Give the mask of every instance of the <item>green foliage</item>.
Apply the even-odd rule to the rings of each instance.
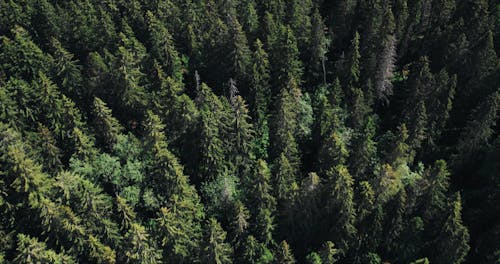
[[[491,0],[421,0],[319,1],[308,0],[100,1],[0,0],[0,263],[489,263],[498,263],[499,226],[498,135],[500,4]]]
[[[208,221],[205,232],[203,252],[202,253],[202,261],[205,263],[213,263],[217,264],[232,263],[232,249],[230,245],[226,243],[226,232],[222,229],[220,225],[214,218],[210,218]]]
[[[441,231],[439,238],[438,244],[442,250],[436,255],[435,259],[444,263],[462,263],[466,255],[470,248],[468,244],[470,237],[468,230],[462,223],[461,214],[462,205],[461,204],[461,195],[457,193],[449,205],[448,215]]]
[[[276,258],[275,263],[280,264],[292,264],[296,263],[296,261],[294,257],[290,247],[287,242],[284,239],[279,245],[277,249],[275,254]]]
[[[66,255],[63,253],[58,253],[50,249],[48,249],[44,242],[40,242],[35,238],[30,237],[23,234],[18,234],[17,238],[18,240],[17,245],[18,243],[17,250],[18,252],[14,260],[14,263],[24,264],[35,263],[78,263],[70,256]]]

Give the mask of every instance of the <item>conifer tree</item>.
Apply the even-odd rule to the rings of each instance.
[[[156,89],[152,93],[152,100],[151,100],[153,112],[161,117],[164,124],[169,128],[165,132],[170,140],[173,144],[181,142],[182,143],[183,136],[190,134],[195,129],[199,113],[194,102],[184,91],[182,82],[178,81],[171,77],[167,76],[160,65],[155,62],[154,64],[153,85]]]
[[[339,250],[335,248],[334,242],[328,241],[324,243],[319,253],[323,264],[333,264],[337,262],[337,255],[339,254]]]
[[[244,173],[249,171],[249,165],[254,155],[253,155],[251,147],[254,137],[254,132],[252,123],[250,123],[250,117],[248,114],[248,108],[243,98],[238,95],[234,95],[231,99],[232,108],[231,133],[232,140],[230,140],[231,150],[232,162],[236,170],[236,174],[241,178],[243,177]]]
[[[462,205],[460,194],[456,194],[449,206],[447,219],[442,228],[438,241],[438,245],[441,250],[435,254],[435,261],[445,263],[462,263],[470,248],[468,244],[469,238],[468,228],[463,225],[461,217]]]
[[[370,116],[367,120],[362,132],[356,135],[355,139],[353,139],[351,156],[350,157],[350,168],[352,168],[352,174],[354,178],[359,179],[369,179],[371,175],[375,169],[377,162],[377,148],[376,143],[374,139],[376,131],[375,123],[374,118]]]
[[[291,28],[281,25],[274,30],[268,38],[269,51],[271,66],[272,66],[273,94],[277,94],[282,89],[288,86],[291,79],[300,84],[303,70],[301,61],[299,59],[299,52],[294,34]]]
[[[116,89],[114,96],[118,96],[119,100],[117,103],[124,111],[127,109],[143,109],[147,103],[147,99],[144,86],[144,79],[145,75],[142,70],[142,64],[145,57],[145,47],[134,37],[132,29],[125,25],[123,33],[120,33],[121,45],[118,49],[113,68],[117,70],[113,73],[113,78]],[[133,113],[136,115],[139,113]]]
[[[205,263],[215,264],[219,264],[232,263],[232,249],[230,245],[225,241],[226,237],[226,232],[222,228],[218,222],[214,218],[210,218],[207,223],[205,232],[204,245],[202,255],[202,261]]]
[[[257,241],[252,235],[248,236],[244,246],[244,252],[242,258],[242,263],[249,263],[247,264],[254,263],[272,263],[273,257],[272,253],[262,244]]]
[[[288,243],[284,240],[279,244],[279,245],[276,251],[275,256],[275,263],[280,264],[292,264],[296,263],[296,261],[291,249]]]
[[[258,158],[267,158],[268,154],[267,149],[269,145],[269,120],[268,116],[271,99],[270,78],[270,69],[268,56],[264,49],[261,41],[258,38],[255,42],[255,52],[253,53],[252,68],[250,80],[250,90],[252,95],[250,101],[253,105],[252,111],[255,118],[255,128],[256,132],[255,145],[255,153]]]
[[[323,235],[321,231],[322,221],[320,211],[321,211],[320,206],[322,205],[323,185],[319,176],[316,173],[312,172],[303,178],[300,186],[299,195],[296,200],[294,206],[294,211],[289,216],[293,222],[291,222],[293,235],[298,242],[305,247],[309,244],[314,243],[317,238]],[[300,219],[300,222],[294,221],[296,219]],[[294,244],[298,247],[299,247],[299,244]]]
[[[465,128],[461,134],[459,141],[457,144],[457,151],[456,160],[459,164],[485,146],[490,138],[493,134],[493,130],[492,128],[496,123],[498,108],[500,97],[498,92],[494,92],[486,98],[486,102],[475,108]]]
[[[149,179],[145,181],[147,188],[151,188],[158,202],[163,206],[173,194],[181,195],[181,199],[186,195],[192,194],[187,177],[183,173],[183,168],[175,156],[169,150],[166,138],[163,132],[164,126],[161,122],[158,116],[157,116],[148,111],[148,118],[146,121],[146,140],[145,145],[148,157],[150,158],[150,162],[147,167]]]
[[[320,173],[324,173],[333,167],[337,165],[341,165],[345,163],[349,155],[345,140],[342,138],[342,134],[336,132],[332,132],[328,137],[323,139],[322,145],[320,148],[319,153],[318,168]]]
[[[228,16],[229,48],[230,52],[227,54],[229,55],[228,62],[229,64],[227,69],[231,77],[236,79],[242,89],[244,95],[248,94],[248,91],[246,85],[250,71],[251,63],[251,53],[249,48],[247,39],[242,27],[236,17],[230,15]]]
[[[216,96],[206,84],[201,84],[201,86],[196,99],[200,114],[199,142],[198,146],[199,160],[197,163],[199,167],[199,179],[213,180],[219,175],[223,175],[227,167],[225,159],[227,151],[226,146],[222,138],[229,129],[229,111],[218,96]]]
[[[190,187],[188,192],[184,197],[175,195],[170,200],[169,207],[161,208],[156,222],[158,226],[158,234],[156,234],[159,238],[160,244],[163,248],[164,256],[165,260],[180,263],[191,263],[198,260],[199,248],[201,244],[202,234],[201,221],[204,215],[201,205],[199,203],[199,199],[194,189]]]
[[[304,53],[300,55],[309,54],[311,27],[312,27],[311,18],[311,14],[313,3],[314,2],[310,0],[302,1],[293,0],[288,3],[289,7],[288,16],[288,23],[293,31],[297,39],[297,46],[300,48],[298,49]],[[305,58],[305,56],[302,57]]]
[[[72,159],[87,160],[92,158],[97,154],[97,150],[94,145],[92,138],[91,138],[78,128],[74,128],[71,135],[72,144],[74,147],[74,152],[73,152],[71,157]]]
[[[279,203],[288,202],[292,202],[295,196],[298,186],[296,182],[298,172],[290,163],[286,157],[285,153],[281,153],[276,165],[277,169],[274,184],[275,195]]]
[[[21,78],[27,81],[31,81],[38,76],[40,72],[47,73],[47,70],[52,66],[52,59],[44,54],[42,50],[33,42],[28,31],[20,26],[15,26],[10,30],[14,38],[10,39],[5,36],[0,37],[0,49],[1,53],[0,58],[1,65],[0,70],[9,76],[14,77]]]
[[[257,238],[266,246],[274,244],[274,241],[272,235],[275,229],[274,221],[274,217],[270,209],[266,208],[260,208],[255,218],[255,223],[254,232]]]
[[[347,103],[350,110],[350,114],[349,123],[355,130],[359,130],[365,122],[366,115],[370,111],[364,91],[360,87],[361,83],[360,82],[361,73],[360,64],[361,55],[359,50],[360,36],[358,32],[356,32],[352,40],[346,67],[344,72],[345,80],[346,94],[350,99]]]
[[[349,247],[350,242],[356,233],[356,229],[354,225],[356,217],[355,207],[353,199],[353,180],[345,166],[341,165],[338,165],[327,171],[328,182],[327,193],[328,191],[327,213],[333,217],[332,221],[329,226],[333,241],[338,241],[340,250],[345,254],[346,251]]]
[[[38,133],[39,137],[37,145],[39,146],[39,154],[43,159],[40,164],[44,164],[45,169],[49,172],[54,173],[58,171],[62,167],[61,156],[61,150],[57,146],[54,138],[50,130],[46,127],[39,123]]]
[[[241,1],[238,7],[237,11],[239,16],[239,20],[245,32],[249,33],[250,37],[255,36],[259,28],[259,23],[260,23],[258,11],[258,7],[256,1],[252,0]]]
[[[253,212],[255,225],[254,230],[255,237],[265,245],[267,245],[272,242],[272,233],[274,229],[274,225],[273,223],[274,219],[273,215],[276,209],[276,201],[271,192],[271,186],[270,182],[271,178],[271,174],[266,162],[262,160],[258,160],[253,174],[247,188],[248,192],[247,196]]]
[[[248,187],[248,193],[251,207],[256,209],[261,208],[265,208],[270,210],[274,210],[275,206],[275,200],[271,193],[271,187],[270,182],[271,178],[271,174],[266,162],[263,160],[257,160],[255,168],[253,174],[249,180],[250,180]]]
[[[437,160],[434,165],[427,173],[429,187],[428,188],[426,198],[426,202],[424,216],[428,219],[442,215],[447,205],[447,198],[446,194],[448,190],[449,183],[448,181],[449,173],[446,167],[446,162],[443,160]]]
[[[96,97],[95,96],[93,103],[93,114],[95,117],[95,127],[103,141],[108,147],[108,148],[112,148],[117,142],[118,135],[123,131],[123,127],[122,127],[117,119],[112,116],[112,112],[102,100]]]
[[[282,89],[277,100],[277,107],[273,122],[274,123],[273,132],[274,140],[272,156],[277,157],[280,153],[284,153],[292,166],[297,169],[300,167],[296,137],[299,131],[299,125],[297,121],[299,117],[297,106],[301,99],[301,93],[294,80],[291,79],[287,88]]]
[[[52,52],[54,59],[53,71],[52,75],[54,80],[58,85],[63,93],[67,94],[71,98],[76,98],[84,96],[83,83],[82,67],[79,63],[79,61],[75,59],[73,54],[66,50],[58,40],[52,37],[51,44],[53,50]]]
[[[63,253],[58,253],[51,249],[47,249],[47,247],[45,243],[39,241],[35,238],[22,234],[17,235],[18,244],[17,249],[17,253],[13,263],[23,264],[40,263],[66,263],[70,264],[73,263],[77,263],[73,257]]]
[[[347,35],[350,31],[350,22],[354,13],[356,6],[356,1],[350,0],[343,0],[339,1],[332,5],[330,5],[329,16],[330,20],[329,23],[331,26],[331,30],[334,35],[334,42],[342,42]]]
[[[130,247],[125,249],[126,260],[124,261],[127,263],[133,263],[148,264],[161,263],[161,252],[152,245],[151,244],[151,240],[149,240],[149,235],[146,231],[144,227],[136,223],[132,223],[125,237],[126,244]]]
[[[429,135],[427,144],[432,147],[436,145],[445,127],[450,116],[450,111],[451,113],[457,82],[457,76],[453,75],[450,79],[446,70],[442,69],[435,78],[436,87],[431,94],[427,109],[429,116]]]
[[[174,45],[173,39],[170,33],[167,29],[161,22],[158,18],[157,19],[150,10],[146,14],[148,26],[149,40],[151,47],[151,53],[155,60],[160,61],[163,71],[165,71],[167,75],[172,77],[175,81],[182,81],[182,76],[183,72],[181,59]]]
[[[319,254],[315,252],[312,252],[306,256],[306,260],[308,264],[322,264],[322,262],[321,258]]]
[[[385,222],[386,226],[384,228],[387,237],[382,243],[386,250],[391,254],[396,255],[397,253],[398,242],[404,227],[404,215],[406,212],[407,194],[405,189],[401,189],[393,198],[389,203],[388,207],[391,213],[385,216]]]
[[[328,58],[327,54],[330,45],[330,41],[325,34],[324,29],[325,25],[318,8],[314,8],[314,11],[312,16],[311,45],[311,55],[308,66],[309,70],[309,76],[313,76],[314,80],[319,84],[321,80],[324,86],[327,82],[327,77],[326,62]]]
[[[245,248],[242,244],[244,243],[245,236],[248,232],[250,213],[246,206],[242,202],[238,200],[233,204],[231,214],[231,219],[229,233],[232,237],[231,241],[234,246],[235,244],[235,257],[240,253],[241,247]]]

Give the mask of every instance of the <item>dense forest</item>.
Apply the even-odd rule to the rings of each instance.
[[[500,95],[500,3],[496,0],[64,0],[0,0],[0,263],[218,263],[304,263],[315,264],[350,263],[438,263],[500,263],[500,133],[497,125]]]

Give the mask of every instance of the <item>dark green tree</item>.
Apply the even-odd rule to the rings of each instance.
[[[448,215],[440,233],[438,241],[438,245],[441,250],[435,254],[435,261],[446,263],[462,263],[470,248],[468,244],[469,238],[468,228],[463,225],[461,217],[462,205],[461,196],[457,193],[449,205],[448,211]]]
[[[296,263],[296,261],[291,249],[288,243],[284,240],[279,244],[279,245],[277,249],[276,248],[275,259],[275,263],[280,264],[292,264]]]
[[[117,143],[117,139],[119,135],[123,130],[123,128],[117,119],[113,117],[111,109],[107,107],[106,103],[104,103],[100,98],[95,97],[93,103],[92,111],[93,111],[95,127],[102,142],[110,149]]]
[[[17,253],[13,263],[24,264],[47,263],[69,263],[77,263],[73,257],[64,253],[65,252],[58,253],[51,249],[48,249],[45,243],[39,241],[35,238],[22,234],[17,235],[18,244],[17,249]]]
[[[203,251],[201,257],[203,262],[206,263],[217,264],[232,263],[232,256],[233,250],[230,245],[226,241],[226,232],[222,228],[218,222],[214,218],[210,218],[207,223],[205,233]]]
[[[327,187],[327,193],[328,197],[327,204],[327,214],[330,215],[332,220],[329,225],[329,232],[331,232],[333,241],[338,241],[339,249],[345,254],[349,246],[357,231],[354,225],[355,224],[356,216],[355,205],[353,199],[353,180],[346,167],[342,165],[337,165],[326,172],[328,178]]]
[[[250,101],[252,105],[252,112],[254,117],[256,134],[255,143],[255,153],[258,158],[267,158],[268,154],[267,149],[269,145],[269,108],[271,100],[270,73],[270,67],[267,53],[266,53],[260,40],[258,38],[255,42],[255,52],[253,53],[252,68],[250,80],[250,92],[252,95]]]

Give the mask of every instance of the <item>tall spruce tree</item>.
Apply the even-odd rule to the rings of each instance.
[[[219,264],[232,263],[232,249],[230,245],[225,241],[226,237],[226,233],[219,224],[214,218],[210,218],[207,223],[204,240],[204,245],[201,257],[204,263]]]

